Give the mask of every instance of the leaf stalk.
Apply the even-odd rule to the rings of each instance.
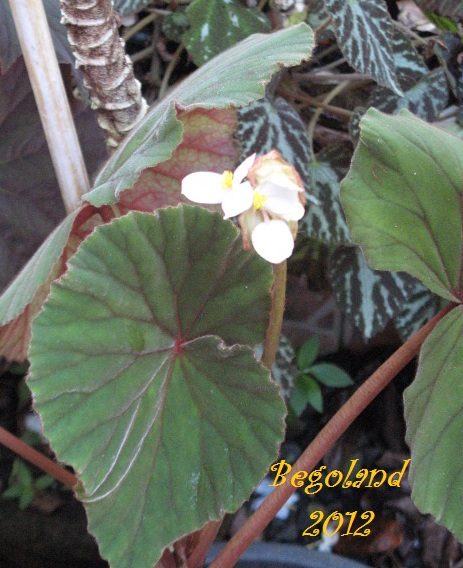
[[[454,308],[456,304],[449,304],[419,330],[367,379],[337,412],[309,445],[293,466],[294,471],[311,471],[333,445],[368,405],[418,353],[423,343],[439,321],[450,311]],[[232,568],[243,553],[266,527],[296,489],[289,483],[283,483],[273,491],[220,552],[209,568]]]

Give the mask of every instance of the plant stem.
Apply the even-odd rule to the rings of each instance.
[[[188,568],[199,568],[204,565],[206,554],[214,541],[221,526],[222,520],[218,521],[210,521],[201,529],[200,536],[198,543],[194,550],[188,559]]]
[[[0,443],[7,447],[17,454],[54,478],[71,488],[75,486],[78,482],[77,477],[30,446],[0,426]]]
[[[166,93],[168,86],[169,81],[173,71],[178,63],[181,54],[184,48],[183,43],[180,43],[175,52],[165,71],[160,87],[158,95],[158,101],[162,99]]]
[[[323,111],[322,106],[316,110],[311,119],[308,126],[308,134],[310,142],[310,152],[312,161],[315,161],[315,155],[313,145],[313,136],[315,127],[318,120]],[[329,92],[322,102],[325,106],[329,103],[339,94],[347,87],[349,86],[350,82],[348,81],[344,81],[339,84]]]
[[[351,397],[337,412],[309,445],[293,466],[294,471],[311,471],[333,445],[367,406],[418,353],[424,341],[437,324],[456,304],[449,304],[405,343],[359,387]],[[210,568],[231,568],[247,548],[264,529],[287,500],[296,489],[289,483],[285,482],[274,490],[257,510],[246,522],[222,550],[210,566]]]
[[[137,33],[156,19],[158,15],[154,12],[152,12],[139,21],[131,27],[126,30],[122,37],[125,43],[126,42]]]
[[[54,48],[43,5],[41,0],[10,0],[10,6],[36,101],[64,203],[68,215],[79,207],[82,194],[89,190],[89,182],[81,150]]]
[[[285,306],[286,280],[287,268],[287,260],[274,266],[274,281],[272,289],[272,302],[268,327],[266,333],[261,361],[266,368],[270,370],[274,361],[279,341]]]

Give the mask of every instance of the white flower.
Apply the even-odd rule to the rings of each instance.
[[[203,204],[221,204],[227,218],[237,215],[243,211],[244,209],[240,209],[243,203],[246,203],[245,209],[247,209],[252,205],[253,195],[253,189],[248,181],[243,181],[247,174],[255,159],[255,153],[245,160],[236,168],[234,172],[226,171],[222,174],[207,172],[197,172],[187,175],[182,181],[182,194],[192,201]]]
[[[225,219],[239,215],[239,222],[242,228],[245,248],[254,248],[258,254],[271,263],[278,264],[287,259],[293,252],[297,223],[304,215],[305,195],[300,177],[292,166],[283,160],[279,153],[274,150],[256,159],[255,154],[249,157],[232,172],[226,171],[222,175],[208,172],[191,173],[182,180],[182,193],[192,201],[205,204],[221,204]]]
[[[273,220],[265,221],[258,224],[252,232],[251,237],[252,243],[254,248],[258,254],[268,261],[274,264],[279,264],[291,256],[294,248],[294,240],[289,227],[285,221],[279,220]]]

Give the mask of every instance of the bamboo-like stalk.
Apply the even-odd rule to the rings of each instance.
[[[76,58],[77,64],[83,73],[84,83],[89,90],[92,107],[96,111],[99,125],[105,131],[107,147],[112,149],[116,148],[125,136],[146,113],[148,106],[141,93],[141,85],[134,77],[132,62],[125,52],[125,42],[119,37],[120,15],[114,11],[112,0],[60,0],[62,16],[62,22],[66,27],[72,50]]]
[[[80,204],[82,194],[89,190],[89,182],[81,150],[50,33],[42,0],[9,0],[10,6],[34,93],[65,207],[68,214],[77,209]]]

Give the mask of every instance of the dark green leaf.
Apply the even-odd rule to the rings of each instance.
[[[350,386],[353,382],[348,373],[339,367],[329,363],[322,363],[315,365],[313,365],[309,372],[321,383],[326,386],[331,387],[338,388]]]
[[[358,71],[372,77],[378,84],[388,88],[400,96],[402,92],[396,76],[392,47],[393,25],[385,3],[381,0],[325,0],[325,6],[333,18],[336,38],[342,52],[351,66]]]
[[[48,438],[60,459],[73,465],[83,486],[78,490],[87,510],[90,531],[96,536],[102,554],[114,568],[145,568],[155,563],[165,547],[182,536],[240,506],[265,473],[276,454],[283,435],[285,409],[278,388],[247,346],[263,342],[270,306],[271,266],[251,251],[243,251],[241,236],[232,223],[199,207],[179,207],[159,210],[158,214],[131,213],[95,230],[71,259],[68,273],[54,285],[45,306],[34,322],[29,383]]]
[[[414,276],[435,293],[449,300],[458,301],[461,289],[462,225],[462,201],[463,141],[422,121],[405,111],[396,116],[388,116],[370,108],[361,122],[361,140],[354,154],[351,169],[341,185],[341,199],[354,241],[360,244],[369,264],[377,270],[405,271]]]
[[[461,514],[461,497],[463,489],[463,479],[461,474],[463,467],[463,455],[459,450],[463,443],[463,399],[462,393],[463,328],[462,306],[454,309],[439,322],[425,342],[421,351],[417,375],[411,386],[407,388],[404,394],[407,429],[406,439],[411,449],[411,467],[409,477],[412,487],[412,498],[422,513],[430,513],[456,535],[459,540],[463,540],[463,518]]]
[[[338,247],[331,257],[329,264],[329,279],[338,303],[342,309],[351,319],[356,327],[361,330],[365,338],[371,338],[377,333],[383,330],[389,321],[400,312],[413,284],[412,278],[407,273],[385,272],[380,272],[372,270],[365,260],[361,251],[358,247]]]
[[[303,372],[307,372],[318,356],[319,350],[320,345],[318,336],[314,335],[305,342],[299,349],[297,353],[296,360],[299,369]]]
[[[314,378],[304,374],[300,374],[297,379],[289,404],[291,408],[297,417],[301,415],[307,406],[307,404],[311,404],[314,409],[321,413],[323,410],[323,401],[320,387]]]
[[[164,17],[162,23],[162,30],[164,34],[169,39],[178,43],[182,42],[181,41],[181,36],[185,31],[189,25],[188,19],[184,12],[176,11],[178,12],[172,12]]]
[[[305,386],[307,401],[317,412],[322,413],[323,411],[323,402],[322,393],[319,385],[315,379],[310,376],[307,376],[305,382]]]
[[[238,125],[236,136],[241,152],[241,157],[244,158],[254,153],[263,154],[267,153],[274,149],[278,150],[284,159],[294,166],[300,176],[308,192],[312,186],[309,166],[310,156],[310,143],[307,132],[307,128],[295,110],[283,98],[276,98],[273,102],[267,98],[254,102],[238,110]]]
[[[100,173],[95,183],[95,188],[84,197],[95,206],[116,202],[121,191],[132,188],[142,169],[154,166],[169,159],[176,147],[180,144],[182,137],[182,128],[176,113],[191,110],[198,107],[209,108],[226,108],[232,105],[239,107],[264,96],[266,83],[274,72],[282,65],[294,65],[309,57],[314,43],[312,31],[304,23],[291,28],[267,35],[254,35],[208,62],[185,80],[157,105],[150,110],[146,116],[124,141]]]
[[[205,63],[219,53],[230,47],[254,33],[267,33],[271,31],[270,23],[263,13],[255,8],[246,8],[238,0],[194,0],[187,8],[186,15],[191,28],[184,33],[182,39],[195,64],[199,66]]]

